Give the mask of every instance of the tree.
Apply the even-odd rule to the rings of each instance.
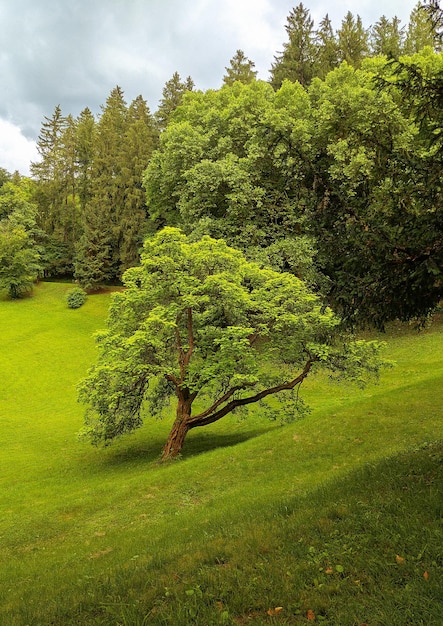
[[[307,254],[311,244],[303,237],[302,214],[308,200],[310,180],[306,180],[307,165],[310,161],[310,103],[306,92],[300,84],[286,81],[276,93],[265,81],[254,81],[246,86],[238,82],[231,86],[226,85],[220,90],[191,94],[176,112],[167,129],[162,133],[159,150],[154,154],[145,174],[148,213],[155,225],[178,225],[187,233],[198,239],[202,234],[225,238],[230,244],[243,250],[249,258],[260,258],[278,268],[287,269],[307,279]]]
[[[158,142],[158,133],[152,116],[145,100],[139,94],[128,108],[125,134],[121,152],[119,156],[122,184],[124,188],[123,204],[116,209],[116,225],[118,236],[119,275],[129,268],[138,263],[140,250],[142,246],[146,224],[146,198],[142,183],[142,176],[148,165],[151,156]]]
[[[411,12],[405,38],[404,53],[410,55],[420,52],[424,48],[428,46],[434,48],[436,44],[436,24],[433,19],[432,15],[432,11],[427,10],[419,2]]]
[[[155,114],[155,118],[161,131],[165,129],[172,114],[180,104],[185,93],[194,91],[194,82],[189,75],[185,81],[182,81],[178,72],[175,72],[170,80],[166,82],[162,95],[159,106]]]
[[[271,69],[271,84],[276,90],[280,87],[285,79],[291,80],[293,82],[298,81],[304,86],[309,84],[313,76],[315,57],[314,28],[314,22],[310,15],[310,11],[304,7],[302,2],[296,8],[291,11],[287,19],[287,23],[285,27],[289,41],[283,44],[283,52],[276,56]]]
[[[31,164],[31,171],[38,184],[36,189],[35,200],[38,206],[37,222],[39,226],[46,235],[45,248],[45,273],[49,275],[62,275],[72,272],[73,250],[72,240],[71,205],[69,197],[70,188],[67,183],[67,171],[71,169],[72,160],[68,156],[72,156],[72,151],[69,146],[67,155],[66,146],[68,119],[62,114],[61,107],[57,105],[51,118],[45,116],[37,143],[37,148],[40,155],[40,161]]]
[[[341,27],[338,31],[338,37],[339,57],[341,61],[345,61],[354,67],[360,67],[362,61],[369,53],[368,38],[368,34],[363,27],[360,16],[355,17],[349,10],[342,22]]]
[[[7,181],[0,189],[0,290],[6,289],[11,298],[18,298],[32,291],[33,285],[41,270],[40,255],[35,239],[38,230],[36,226],[36,207],[30,201],[30,182],[25,180],[19,186]]]
[[[384,55],[388,57],[398,58],[403,51],[404,39],[405,34],[404,29],[400,27],[400,21],[396,16],[390,20],[383,15],[370,30],[370,44],[371,50],[374,55]]]
[[[310,92],[315,130],[313,138],[316,201],[310,207],[309,229],[315,239],[318,251],[317,262],[330,281],[327,301],[347,322],[381,326],[393,319],[407,320],[428,315],[443,296],[442,201],[443,144],[442,89],[437,87],[443,70],[442,58],[427,49],[419,55],[390,62],[379,58],[366,61],[361,71],[344,64],[330,74],[324,82],[313,83]]]
[[[127,125],[127,108],[122,89],[117,85],[111,92],[102,108],[102,114],[96,128],[94,157],[91,177],[90,198],[84,209],[82,229],[83,233],[80,241],[77,245],[75,261],[75,277],[84,287],[99,289],[104,282],[119,279],[119,260],[118,240],[119,236],[118,215],[124,205],[125,191],[125,182],[122,172],[121,156],[124,152],[125,136]],[[87,268],[94,257],[93,267]],[[103,263],[101,269],[96,266],[99,262]]]
[[[324,79],[328,73],[334,69],[339,64],[339,58],[338,43],[332,27],[331,21],[328,14],[321,20],[318,30],[315,33],[315,44],[316,48],[315,57],[315,62],[314,75]]]
[[[248,84],[256,79],[257,71],[253,69],[256,64],[248,59],[242,50],[238,50],[234,56],[230,61],[230,65],[226,69],[226,74],[223,78],[223,84],[231,85],[238,80],[244,84]]]
[[[213,423],[231,412],[282,393],[296,390],[312,370],[321,367],[360,383],[368,373],[377,374],[380,366],[378,342],[353,342],[339,333],[340,320],[298,279],[292,275],[265,269],[246,261],[241,253],[219,241],[206,237],[192,244],[178,229],[167,228],[145,242],[141,265],[126,272],[124,277],[125,291],[114,296],[110,311],[107,330],[99,334],[100,358],[79,386],[79,399],[88,404],[85,433],[94,443],[107,442],[140,426],[148,411],[157,412],[159,400],[176,396],[176,417],[163,451],[163,460],[179,455],[189,430]],[[199,397],[199,409],[194,413],[194,401]],[[292,410],[285,418],[294,419]]]

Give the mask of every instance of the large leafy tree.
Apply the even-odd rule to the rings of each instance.
[[[38,235],[38,229],[36,225],[36,217],[37,209],[30,199],[31,191],[31,182],[24,179],[19,184],[5,183],[0,189],[0,290],[5,289],[11,298],[18,298],[32,291],[33,285],[42,269],[40,259],[40,254],[36,239]]]
[[[247,261],[240,252],[206,236],[198,242],[191,242],[177,229],[168,227],[146,242],[141,265],[127,271],[124,277],[125,291],[114,296],[107,329],[98,335],[100,359],[80,385],[80,400],[88,404],[85,433],[96,443],[109,441],[140,426],[145,418],[158,415],[158,400],[176,397],[176,417],[163,451],[163,460],[178,455],[189,430],[210,424],[230,413],[273,396],[289,395],[300,386],[312,369],[324,368],[360,383],[368,373],[377,374],[380,364],[378,343],[353,342],[339,333],[340,320],[295,276],[264,269]],[[286,413],[286,417],[295,417],[294,410]],[[274,405],[271,412],[275,419],[277,410]]]
[[[311,208],[311,228],[316,237],[320,264],[331,281],[328,297],[334,309],[351,322],[383,325],[386,321],[398,318],[406,320],[429,313],[442,296],[442,200],[441,127],[441,108],[436,91],[428,89],[441,71],[442,58],[429,52],[398,62],[387,63],[381,59],[367,62],[361,71],[343,65],[328,76],[324,84],[319,81],[312,85],[310,92],[315,119],[314,160],[317,201]],[[380,87],[376,87],[376,76],[383,76]]]
[[[307,257],[309,242],[302,236],[302,214],[308,199],[307,163],[310,159],[310,105],[308,96],[300,84],[285,81],[277,93],[265,81],[255,81],[247,85],[236,82],[232,87],[227,85],[217,92],[191,94],[177,111],[161,138],[159,151],[154,154],[145,175],[148,209],[152,223],[159,226],[178,224],[189,234],[198,237],[202,234],[226,238],[231,244],[247,252],[249,257],[266,256],[277,267],[289,269],[306,277]]]

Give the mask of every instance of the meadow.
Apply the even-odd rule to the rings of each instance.
[[[283,425],[265,420],[256,406],[245,421],[232,416],[189,434],[180,460],[162,465],[158,461],[171,421],[148,419],[139,431],[106,448],[95,448],[76,437],[83,421],[83,408],[76,402],[76,385],[97,357],[93,333],[104,325],[111,294],[91,295],[83,307],[71,311],[64,300],[71,284],[40,282],[32,297],[19,301],[0,300],[1,349],[0,354],[0,624],[7,626],[88,625],[242,625],[314,623],[343,626],[441,626],[443,611],[443,321],[438,315],[429,327],[419,332],[411,325],[392,324],[383,339],[387,341],[386,355],[396,365],[383,373],[380,382],[361,389],[331,383],[324,375],[305,381],[301,394],[313,410],[301,420]]]

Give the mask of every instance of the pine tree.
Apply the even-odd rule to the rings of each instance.
[[[315,75],[323,79],[331,71],[338,65],[338,43],[332,27],[332,23],[327,13],[326,15],[321,21],[318,29],[315,33],[315,43],[316,47],[315,62]]]
[[[368,38],[368,34],[363,27],[360,16],[355,17],[349,10],[342,22],[341,27],[338,32],[339,57],[340,61],[345,61],[356,68],[360,67],[362,61],[369,53]]]
[[[192,79],[189,75],[186,80],[182,81],[178,72],[175,72],[170,80],[166,82],[162,95],[159,106],[155,114],[155,118],[161,131],[165,129],[172,114],[180,104],[184,94],[189,91],[193,91],[195,86]]]
[[[371,29],[370,34],[370,45],[372,54],[377,55],[384,55],[388,57],[397,58],[402,54],[404,42],[405,31],[404,27],[400,27],[401,20],[395,16],[391,21],[384,16],[382,16]]]
[[[226,74],[223,78],[223,84],[230,85],[237,81],[241,82],[244,84],[248,84],[256,79],[257,71],[253,69],[255,67],[255,63],[249,60],[245,55],[243,51],[239,49],[230,61],[230,65],[226,69]]]
[[[285,27],[289,41],[283,44],[283,52],[275,57],[275,61],[271,69],[271,83],[274,89],[278,89],[286,78],[294,82],[299,81],[303,86],[307,86],[312,79],[314,72],[315,53],[314,32],[314,22],[310,16],[310,12],[301,2],[296,8],[291,11],[287,19],[287,23]]]

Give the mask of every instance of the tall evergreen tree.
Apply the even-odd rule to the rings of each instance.
[[[383,15],[372,27],[370,31],[370,46],[372,54],[377,55],[384,55],[388,57],[397,58],[402,54],[404,43],[405,31],[404,27],[400,27],[401,20],[395,16],[390,20]]]
[[[305,8],[302,2],[296,8],[291,11],[287,19],[287,23],[285,27],[288,37],[288,41],[283,44],[283,52],[276,56],[271,69],[271,84],[277,90],[286,78],[294,82],[298,81],[304,86],[308,85],[312,79],[314,72],[315,53],[314,32],[314,22],[311,17],[309,9]]]
[[[341,27],[338,31],[339,59],[347,62],[354,67],[360,67],[362,60],[369,54],[368,35],[363,26],[360,16],[355,17],[349,10],[342,22]]]
[[[72,269],[72,243],[69,213],[69,192],[67,182],[67,172],[70,168],[68,155],[70,150],[67,146],[67,129],[70,123],[68,119],[62,115],[61,107],[57,105],[51,118],[45,116],[37,143],[37,148],[40,155],[40,161],[31,164],[31,171],[38,184],[35,197],[38,207],[38,225],[46,233],[44,261],[46,274],[53,275],[69,273]]]
[[[410,15],[409,22],[406,33],[404,52],[409,55],[419,52],[425,47],[429,46],[433,48],[436,46],[436,27],[433,21],[432,16],[419,2],[412,11]]]
[[[327,13],[326,15],[321,21],[318,29],[315,33],[315,43],[316,47],[315,60],[315,75],[323,79],[331,71],[338,65],[338,43],[332,27],[332,23]]]
[[[95,140],[96,124],[94,116],[87,106],[80,114],[77,119],[76,138],[76,151],[77,183],[78,195],[81,215],[83,215],[87,203],[91,197],[92,170],[95,148]]]
[[[146,201],[142,181],[143,174],[148,165],[151,156],[158,143],[158,133],[156,129],[154,120],[146,103],[142,96],[138,96],[131,104],[128,110],[125,135],[120,157],[121,165],[121,175],[125,190],[123,204],[118,207],[117,220],[120,273],[128,268],[139,263],[139,250],[142,244],[146,219]]]
[[[193,91],[195,86],[192,79],[189,75],[183,82],[178,72],[175,72],[170,80],[166,82],[162,95],[159,106],[155,114],[155,118],[161,131],[165,129],[172,114],[180,104],[184,94],[189,91]]]
[[[94,285],[98,287],[104,282],[111,281],[119,277],[119,252],[118,248],[119,230],[117,222],[119,214],[124,203],[124,182],[121,169],[121,157],[124,147],[127,119],[127,108],[122,89],[116,85],[107,99],[97,126],[95,155],[92,172],[91,197],[86,205],[83,220],[83,237],[78,247],[75,268],[75,276],[81,283],[91,289]],[[91,258],[90,249],[103,248],[98,256],[103,261],[100,272],[96,270],[90,272],[88,266]]]
[[[248,84],[257,78],[257,72],[254,68],[256,64],[247,58],[243,51],[239,49],[230,61],[230,65],[226,69],[226,74],[223,78],[223,84],[231,85],[238,80],[244,84]]]

